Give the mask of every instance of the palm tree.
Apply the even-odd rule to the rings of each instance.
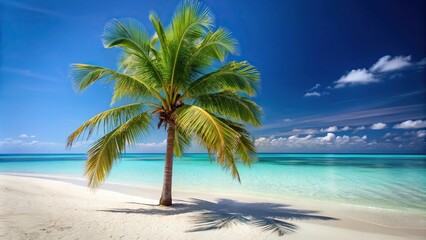
[[[253,138],[245,125],[260,126],[261,108],[248,97],[256,95],[260,79],[258,71],[246,61],[224,63],[226,56],[237,52],[237,43],[226,28],[214,29],[214,18],[209,9],[194,1],[185,1],[176,10],[169,26],[164,28],[156,13],[151,13],[149,17],[155,29],[155,34],[150,38],[140,22],[134,19],[113,20],[106,24],[103,36],[104,48],[121,47],[122,53],[117,70],[86,64],[72,64],[71,76],[77,92],[82,91],[100,79],[104,83],[113,83],[112,105],[118,100],[124,98],[132,100],[134,103],[110,109],[94,116],[72,133],[67,140],[67,146],[71,147],[78,138],[84,136],[88,138],[101,127],[105,133],[88,149],[88,158],[85,165],[85,175],[88,179],[88,185],[95,188],[104,181],[112,166],[126,149],[137,141],[139,136],[147,133],[154,118],[158,120],[158,128],[164,126],[167,131],[167,142],[163,189],[159,205],[172,205],[172,177],[173,155],[181,157],[183,152],[190,146],[192,139],[196,141],[207,149],[210,159],[215,159],[224,169],[229,170],[234,178],[241,180],[235,162],[240,161],[247,165],[256,159]]]

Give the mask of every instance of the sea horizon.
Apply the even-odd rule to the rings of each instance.
[[[426,156],[426,151],[425,153],[421,152],[417,153],[384,153],[386,152],[380,153],[356,152],[352,152],[332,153],[325,153],[317,152],[309,153],[311,152],[306,153],[298,152],[293,153],[291,152],[257,152],[257,154],[291,154],[298,155],[311,154],[315,154],[319,155],[321,154],[326,155],[324,154],[335,155],[343,155],[347,154],[356,155],[421,155]],[[64,155],[68,154],[71,155],[87,155],[87,153],[83,152],[79,153],[71,152],[73,153],[62,152],[54,153],[56,152],[36,153],[27,153],[23,152],[25,153],[0,153],[0,155],[55,155],[59,154]],[[164,152],[165,153],[159,152],[139,152],[141,153],[133,152],[128,152],[126,153],[122,153],[122,155],[137,154],[167,154]],[[206,152],[186,152],[182,155],[189,154],[209,154]]]

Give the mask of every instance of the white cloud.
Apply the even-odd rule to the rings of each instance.
[[[350,141],[350,137],[346,135],[342,136],[337,136],[336,139],[336,143],[339,144],[345,144],[349,142]]]
[[[316,139],[319,139],[321,141],[331,142],[331,141],[335,140],[336,136],[335,134],[331,133],[327,133],[327,135],[323,137],[319,137]]]
[[[353,70],[351,71],[347,74],[342,76],[339,80],[335,81],[335,88],[342,88],[349,85],[356,85],[367,84],[377,82],[379,82],[379,79],[377,78],[371,73],[366,69],[356,69],[358,70]]]
[[[395,134],[389,132],[387,133],[382,137],[384,138],[388,138],[394,136]]]
[[[381,130],[386,128],[388,126],[384,123],[380,122],[378,123],[376,123],[371,126],[370,129],[375,130]]]
[[[293,121],[291,119],[287,118],[282,121],[287,122]]]
[[[358,126],[360,127],[356,127],[355,130],[356,131],[364,130],[367,128],[364,126]]]
[[[402,76],[401,74],[397,74],[393,73],[390,75],[385,73],[393,72],[415,67],[419,68],[423,68],[426,63],[426,59],[422,59],[421,61],[415,63],[411,61],[411,56],[397,56],[393,57],[388,55],[382,57],[368,69],[364,68],[351,70],[348,74],[344,75],[338,80],[334,82],[334,88],[342,88],[351,85],[362,85],[378,82],[382,79],[386,77],[393,77]]]
[[[20,138],[22,139],[6,138],[0,141],[0,152],[5,153],[37,153],[60,152],[79,152],[81,153],[87,151],[95,141],[93,140],[78,141],[73,144],[71,149],[66,149],[65,142],[45,141],[40,141],[32,140],[29,135],[25,134],[28,137]],[[165,152],[167,142],[166,138],[164,141],[156,143],[157,142],[145,143],[137,143],[134,145],[129,147],[127,152],[141,152],[139,151],[148,152]]]
[[[51,142],[46,141],[24,140],[19,140],[11,138],[7,138],[2,141],[0,141],[0,152],[6,153],[25,152],[31,153],[34,152],[64,152],[65,148],[65,144],[51,141]],[[27,138],[29,137],[28,135]]]
[[[370,69],[370,71],[375,72],[386,72],[399,70],[403,69],[412,65],[411,60],[411,56],[398,56],[392,57],[388,55],[386,55],[379,59]]]
[[[426,137],[426,130],[421,130],[417,131],[417,137],[422,138]]]
[[[83,141],[78,141],[74,143],[73,142],[72,148],[81,149],[85,149],[91,146],[95,141],[93,140],[87,140]]]
[[[308,91],[312,91],[319,88],[321,86],[318,82],[317,84],[308,90]]]
[[[322,129],[319,131],[324,132],[335,132],[339,131],[338,127],[336,126],[331,126],[325,129]]]
[[[320,129],[320,132],[335,132],[348,131],[352,129],[351,127],[347,126],[340,128],[340,129],[336,126],[331,126],[327,128],[324,128]]]
[[[426,121],[418,120],[414,121],[410,120],[408,120],[398,124],[394,125],[393,128],[396,129],[411,129],[422,128],[426,128]]]
[[[20,134],[19,137],[22,138],[35,138],[35,136],[33,135],[24,134]]]
[[[419,142],[423,142],[425,145],[426,143],[426,142],[424,142],[426,136],[426,130],[417,130],[419,131],[404,132],[403,136],[405,137],[405,140],[410,141]]]
[[[363,146],[367,144],[367,136],[365,135],[361,137],[359,136],[349,136],[345,135],[341,136],[337,136],[333,133],[328,133],[324,136],[320,137],[314,137],[313,135],[309,135],[302,137],[295,135],[289,136],[288,138],[284,137],[275,138],[267,137],[260,137],[254,140],[258,151],[270,152],[291,151],[316,151],[314,152],[322,151],[326,149],[341,149],[357,147],[361,148]]]
[[[153,142],[149,143],[137,143],[136,146],[141,147],[162,147],[167,145],[167,139],[165,139],[161,142],[157,143]]]
[[[305,93],[304,97],[310,97],[314,96],[317,97],[321,96],[321,93],[314,91],[315,92],[311,92]]]
[[[344,136],[337,136],[336,139],[336,144],[343,144],[350,143],[348,144],[364,143],[367,139],[367,135],[361,136],[363,137],[355,136],[350,137],[346,135],[342,135]]]
[[[309,134],[314,134],[318,133],[318,130],[314,129],[296,129],[298,128],[294,129],[290,132],[297,135],[298,134],[306,134],[311,135]]]
[[[352,129],[353,128],[348,127],[350,126],[346,126],[342,128],[341,127],[340,131],[348,131]]]
[[[135,150],[146,152],[159,152],[164,153],[166,150],[167,143],[167,139],[162,140],[164,141],[159,142],[141,143],[137,143],[132,149],[132,151]]]

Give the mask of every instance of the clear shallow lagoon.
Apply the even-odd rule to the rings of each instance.
[[[426,213],[426,155],[377,155],[355,154],[259,154],[259,161],[250,168],[243,166],[239,166],[242,184],[232,179],[231,175],[223,171],[220,166],[210,162],[206,154],[186,154],[182,160],[176,159],[174,166],[174,189],[197,190],[213,192],[227,192],[284,198],[293,198],[312,199],[390,209]],[[33,155],[0,155],[0,172],[30,173],[72,177],[83,177],[85,154],[35,154]],[[163,178],[164,154],[126,154],[120,162],[115,165],[107,181],[111,182],[145,186],[161,187]]]

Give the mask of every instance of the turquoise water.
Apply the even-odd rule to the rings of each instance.
[[[186,154],[182,160],[175,159],[173,180],[174,189],[182,189],[213,192],[225,192],[282,198],[287,199],[312,199],[374,207],[426,213],[426,155],[381,155],[347,154],[259,154],[259,161],[250,168],[240,165],[241,185],[219,166],[210,162],[206,154]],[[47,155],[0,155],[0,172],[30,173],[77,177],[83,177],[85,154],[49,154]],[[163,178],[164,154],[126,154],[120,162],[116,164],[108,178],[108,182],[120,183],[154,187],[161,187]]]

